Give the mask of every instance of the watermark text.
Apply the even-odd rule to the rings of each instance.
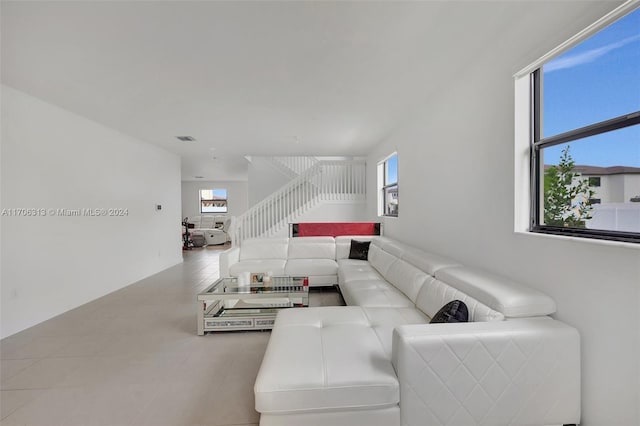
[[[0,216],[5,217],[90,217],[119,217],[128,216],[129,212],[128,208],[78,208],[74,209],[62,208],[3,208],[0,212]]]

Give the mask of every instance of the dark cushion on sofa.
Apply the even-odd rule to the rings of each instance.
[[[370,241],[365,241],[351,240],[351,244],[350,248],[349,259],[368,260],[368,254],[370,243]]]
[[[449,323],[468,322],[468,309],[465,303],[459,300],[455,300],[448,303],[439,310],[434,316],[429,323]]]

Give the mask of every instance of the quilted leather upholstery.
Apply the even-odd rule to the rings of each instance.
[[[542,425],[580,423],[580,343],[577,331],[561,322],[546,318],[484,323],[432,324],[428,326],[400,326],[393,332],[393,360],[401,385],[401,425],[406,426],[445,425]]]

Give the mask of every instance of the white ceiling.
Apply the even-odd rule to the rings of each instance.
[[[370,148],[386,137],[403,118],[422,103],[432,101],[489,50],[504,49],[504,64],[497,64],[513,73],[618,5],[619,1],[531,1],[333,2],[219,1],[201,2],[183,1],[59,2],[1,2],[2,82],[8,85],[140,139],[167,149],[182,156],[183,180],[193,180],[197,174],[212,180],[246,180],[246,155],[304,155],[337,156],[366,155]],[[176,135],[192,135],[198,142],[178,142]]]

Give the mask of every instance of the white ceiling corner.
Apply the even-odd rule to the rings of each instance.
[[[182,156],[183,180],[202,174],[207,180],[246,180],[247,155],[363,156],[386,136],[419,104],[435,100],[432,94],[446,95],[446,89],[484,53],[503,48],[503,66],[515,71],[536,58],[615,7],[620,1],[566,1],[544,2],[514,0],[485,2],[461,1],[384,2],[178,1],[129,1],[107,2],[79,1],[3,1],[1,5],[2,79],[3,83]],[[193,135],[195,142],[179,142],[174,136]],[[516,41],[500,46],[499,40]]]

